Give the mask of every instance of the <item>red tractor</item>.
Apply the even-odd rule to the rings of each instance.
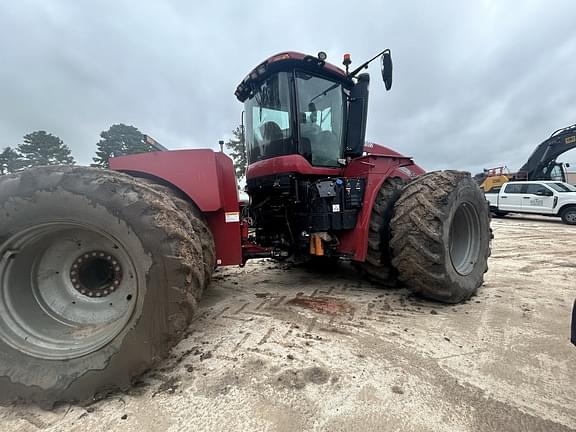
[[[352,261],[366,276],[386,286],[399,281],[417,294],[439,301],[455,304],[472,296],[483,282],[490,250],[489,210],[482,192],[467,172],[449,171],[425,173],[412,159],[380,145],[365,145],[369,76],[361,71],[380,56],[385,87],[390,89],[393,67],[388,49],[351,72],[349,56],[345,56],[346,71],[326,62],[325,53],[313,56],[288,51],[269,58],[252,70],[236,89],[236,96],[245,106],[245,139],[249,164],[246,175],[250,203],[240,204],[232,161],[224,154],[206,150],[161,151],[111,159],[111,170],[82,167],[40,167],[0,178],[0,401],[20,399],[46,404],[64,400],[82,400],[111,388],[126,388],[134,378],[163,358],[184,333],[216,266],[242,265],[250,258]]]

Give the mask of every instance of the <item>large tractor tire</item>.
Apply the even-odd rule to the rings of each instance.
[[[188,199],[183,193],[171,187],[159,183],[155,180],[144,178],[138,178],[138,180],[144,183],[153,189],[164,194],[171,199],[176,207],[183,213],[188,216],[193,227],[200,240],[202,247],[203,260],[205,277],[204,289],[208,286],[211,281],[216,262],[215,247],[213,236],[202,213],[195,204]]]
[[[456,171],[430,172],[417,178],[404,188],[401,196],[395,204],[394,215],[391,222],[393,258],[392,262],[399,273],[399,278],[409,289],[428,298],[447,303],[458,303],[471,297],[482,284],[490,251],[491,232],[489,207],[481,190],[468,173]]]
[[[201,243],[188,215],[179,210],[171,199],[127,175],[99,169],[75,167],[43,167],[0,178],[0,401],[4,403],[18,399],[36,402],[43,406],[50,406],[58,401],[82,401],[111,390],[127,388],[133,379],[167,355],[171,347],[181,339],[197,306],[197,300],[206,282]]]
[[[397,273],[391,262],[392,258],[389,245],[391,236],[390,229],[390,223],[393,214],[394,206],[400,195],[405,182],[400,178],[394,177],[385,180],[377,195],[372,209],[369,226],[368,245],[366,260],[358,265],[362,272],[366,275],[368,279],[385,286],[392,287],[397,284]]]

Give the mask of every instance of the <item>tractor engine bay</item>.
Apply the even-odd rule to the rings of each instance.
[[[359,212],[363,204],[366,181],[362,178],[323,178],[305,177],[294,174],[283,174],[256,178],[248,180],[246,190],[250,197],[250,205],[244,209],[242,219],[249,223],[253,243],[281,252],[274,255],[280,256],[312,254],[334,256],[338,245],[338,232],[355,228]]]

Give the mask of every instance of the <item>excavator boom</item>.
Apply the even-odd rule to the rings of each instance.
[[[569,165],[556,162],[557,158],[561,155],[570,150],[576,148],[576,124],[556,130],[550,137],[538,145],[525,164],[515,173],[505,173],[501,167],[486,170],[482,173],[476,176],[481,188],[486,192],[497,190],[505,183],[512,180],[561,180],[565,182],[569,181],[565,167]],[[554,171],[556,167],[560,167],[560,173]]]
[[[555,131],[552,135],[537,147],[524,165],[520,168],[519,172],[525,174],[528,180],[549,180],[553,169],[556,165],[556,159],[564,153],[576,147],[576,124]]]

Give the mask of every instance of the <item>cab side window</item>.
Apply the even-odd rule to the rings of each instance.
[[[534,184],[528,184],[527,187],[526,193],[528,194],[541,195],[549,195],[552,193],[549,189],[542,185]]]
[[[522,189],[525,188],[526,185],[516,184],[507,184],[504,191],[506,193],[514,194],[518,194],[522,193]]]

